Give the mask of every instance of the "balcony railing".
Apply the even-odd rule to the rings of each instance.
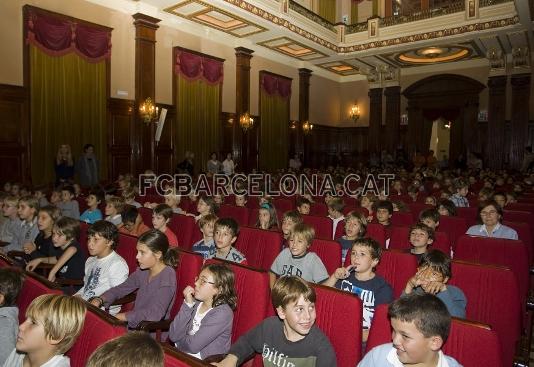
[[[413,13],[409,15],[400,15],[381,18],[379,22],[380,27],[386,27],[401,24],[422,20],[455,13],[462,12],[465,10],[465,1],[457,1],[445,7],[439,8],[429,9]],[[508,0],[485,0],[488,1],[510,1]]]
[[[490,6],[508,2],[511,2],[515,0],[480,0],[479,5],[480,8]]]
[[[345,34],[349,34],[361,32],[366,32],[368,28],[368,23],[366,20],[365,22],[355,23],[356,24],[347,25],[345,29]]]
[[[333,24],[319,15],[304,7],[292,0],[290,0],[289,5],[290,9],[295,11],[314,22],[334,32],[337,32]]]

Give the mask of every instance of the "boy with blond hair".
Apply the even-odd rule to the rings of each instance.
[[[35,298],[29,306],[26,313],[26,319],[19,327],[19,332],[15,348],[4,363],[4,367],[38,366],[47,367],[70,367],[70,359],[64,355],[72,346],[81,332],[84,324],[86,309],[84,301],[77,297],[62,295],[45,294]]]
[[[329,275],[323,263],[316,253],[308,251],[313,241],[315,234],[314,228],[304,223],[300,223],[295,226],[291,235],[290,240],[289,247],[285,249],[277,256],[272,265],[270,271],[270,285],[273,286],[277,277],[293,275],[298,276],[307,281],[314,283],[321,283],[328,279]]]
[[[336,357],[332,346],[327,336],[315,325],[316,317],[315,303],[316,299],[315,290],[299,277],[287,276],[277,280],[273,287],[271,294],[271,299],[277,315],[267,318],[243,336],[231,347],[228,355],[220,362],[213,365],[220,367],[234,367],[240,365],[249,357],[255,353],[261,354],[264,366],[286,366],[337,367]]]
[[[192,251],[200,254],[205,259],[211,258],[215,256],[216,248],[214,238],[214,225],[218,218],[213,214],[209,214],[205,216],[200,218],[198,222],[199,228],[203,235],[203,238],[195,243],[192,247]]]

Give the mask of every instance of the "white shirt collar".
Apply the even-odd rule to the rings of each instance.
[[[494,227],[492,232],[490,234],[485,224],[482,224],[480,230],[478,230],[482,233],[485,233],[489,235],[490,235],[496,232],[501,226],[500,222],[499,224],[498,222],[495,227]]]
[[[399,360],[395,347],[392,347],[386,358],[393,366],[394,367],[404,367],[403,363]],[[440,350],[438,353],[438,362],[436,366],[437,367],[449,367],[449,365],[447,361],[444,357],[444,353]]]

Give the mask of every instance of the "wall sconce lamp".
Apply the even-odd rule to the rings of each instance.
[[[312,124],[308,121],[304,121],[302,125],[302,129],[304,134],[307,135],[311,133],[313,129],[313,124]]]
[[[360,109],[356,102],[351,108],[350,114],[350,118],[356,123],[360,117]]]
[[[139,111],[140,115],[144,122],[147,125],[153,122],[157,124],[159,117],[159,108],[155,105],[150,97],[149,97],[145,99],[145,101],[141,103],[139,107]]]
[[[254,123],[254,119],[251,117],[250,116],[248,112],[245,112],[245,113],[241,115],[239,119],[239,123],[244,132],[247,132],[249,129],[253,127]]]

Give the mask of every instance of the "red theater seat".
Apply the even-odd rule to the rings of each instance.
[[[327,239],[331,240],[333,235],[333,223],[331,219],[327,217],[321,217],[309,215],[302,215],[303,222],[307,224],[312,226],[315,230],[315,238]]]
[[[386,236],[385,228],[381,225],[376,223],[368,223],[365,237],[371,238],[378,242],[381,246],[381,247],[385,248]]]
[[[339,243],[332,240],[314,239],[310,248],[310,251],[316,253],[322,261],[326,268],[329,274],[332,274],[337,268],[341,267],[341,247]]]
[[[500,342],[496,332],[491,329],[490,326],[476,322],[453,318],[448,339],[442,349],[445,354],[454,358],[465,367],[502,367]],[[380,305],[376,308],[372,326],[367,343],[367,351],[379,345],[392,342],[390,321],[387,316],[388,305]]]
[[[439,231],[447,233],[453,249],[455,248],[456,242],[459,237],[465,234],[468,228],[466,219],[461,217],[445,216],[440,216],[440,219],[438,229]]]
[[[152,209],[143,207],[142,207],[138,209],[138,213],[140,214],[143,221],[145,225],[146,225],[150,228],[152,228]]]
[[[249,209],[246,207],[239,207],[231,205],[221,205],[217,216],[221,218],[228,217],[235,219],[240,226],[244,226],[248,225],[249,215]]]
[[[474,207],[460,207],[456,208],[458,216],[465,219],[468,227],[476,224],[478,217],[478,210],[476,206]]]
[[[322,217],[326,217],[328,214],[328,209],[326,205],[322,202],[316,202],[312,204],[310,208],[310,215],[318,216]]]
[[[171,347],[167,344],[162,344],[164,352],[164,367],[208,367],[212,366],[208,363],[204,362],[185,353],[181,352],[176,349]]]
[[[310,284],[315,288],[316,294],[316,314],[317,312],[316,324],[326,335],[333,345],[337,360],[337,366],[355,366],[360,361],[362,352],[361,348],[362,344],[362,321],[363,313],[361,300],[355,295],[332,288],[314,284]]]
[[[128,266],[130,274],[134,272],[138,266],[136,258],[137,252],[136,248],[137,242],[137,237],[132,236],[120,233],[119,238],[119,244],[115,250],[120,256],[124,258]]]
[[[294,201],[290,201],[292,200],[288,198],[283,198],[279,197],[281,198],[274,198],[273,201],[274,206],[278,212],[282,213],[282,214],[288,211],[294,210]]]
[[[247,260],[247,264],[260,269],[269,270],[275,258],[277,257],[281,250],[282,237],[279,232],[270,231],[247,227],[241,227],[235,246],[240,251],[244,254]]]
[[[410,249],[411,245],[409,240],[410,228],[406,227],[393,227],[391,234],[391,238],[389,244],[389,249]],[[446,233],[442,232],[435,232],[435,237],[433,242],[430,248],[440,250],[450,256],[450,245],[448,237]]]
[[[70,350],[66,354],[70,359],[70,365],[73,367],[84,367],[92,352],[101,345],[110,340],[126,333],[127,331],[124,323],[91,305],[88,305],[88,307],[82,332]]]
[[[175,233],[179,243],[179,247],[183,249],[190,250],[193,244],[195,236],[196,230],[198,230],[198,226],[195,221],[194,217],[190,216],[177,214],[173,214],[172,218],[169,224],[169,228]]]
[[[405,226],[410,227],[413,223],[414,220],[411,212],[404,212],[396,211],[398,212],[393,212],[391,219],[391,224],[394,226]]]
[[[534,257],[534,242],[533,242],[531,226],[527,223],[514,222],[508,221],[502,221],[503,224],[510,227],[516,231],[518,235],[518,239],[522,241],[527,247],[529,254],[530,264],[532,264]]]
[[[63,294],[56,284],[50,282],[46,279],[34,273],[24,271],[25,277],[22,289],[21,290],[17,299],[17,305],[19,309],[19,321],[20,323],[24,322],[27,308],[34,299],[43,294]]]
[[[379,263],[376,269],[376,273],[383,277],[392,287],[394,292],[394,297],[399,297],[405,288],[407,281],[417,272],[417,261],[415,256],[408,253],[404,253],[398,250],[384,250]],[[346,256],[344,267],[350,265],[350,256]]]
[[[513,359],[517,340],[519,339],[521,326],[521,306],[516,277],[510,269],[499,266],[477,264],[463,261],[453,260],[452,265],[452,276],[449,283],[458,287],[463,291],[467,299],[466,315],[468,319],[486,323],[496,332],[501,342],[503,366],[511,366]]]
[[[416,202],[413,202],[406,205],[408,206],[413,219],[413,222],[418,222],[419,220],[419,216],[422,211],[427,209],[434,208],[433,206]]]

